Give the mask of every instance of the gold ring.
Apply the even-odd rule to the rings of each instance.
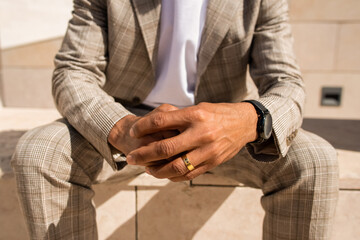
[[[182,156],[181,157],[185,165],[189,171],[191,171],[195,169],[193,165],[191,163],[187,155],[188,154],[185,154]]]

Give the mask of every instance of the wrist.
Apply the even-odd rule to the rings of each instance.
[[[108,142],[113,146],[116,148],[117,148],[118,143],[124,139],[127,134],[128,134],[129,130],[133,124],[138,118],[137,116],[130,114],[122,118],[114,125],[109,134],[108,138]]]
[[[270,113],[268,109],[259,102],[255,100],[245,100],[244,103],[250,103],[254,108],[257,114],[257,127],[256,125],[257,136],[256,140],[251,142],[258,143],[262,143],[266,141],[270,138],[272,131],[272,118]]]
[[[247,117],[248,137],[249,135],[247,142],[252,142],[257,140],[259,136],[258,135],[257,127],[258,121],[258,115],[256,110],[254,106],[251,103],[245,102],[240,103],[242,104],[246,107]]]

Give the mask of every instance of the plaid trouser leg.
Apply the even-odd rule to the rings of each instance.
[[[91,184],[98,181],[100,172],[104,172],[102,169],[104,161],[94,148],[64,120],[60,120],[54,123],[30,131],[23,136],[19,142],[12,163],[16,175],[20,199],[32,239],[97,239],[95,215],[95,209],[91,202],[93,195]],[[264,195],[261,200],[265,213],[263,239],[329,239],[332,220],[335,210],[338,194],[338,168],[335,150],[324,140],[310,133],[300,130],[291,147],[286,157],[271,163],[256,161],[243,149],[238,156],[215,169],[214,173],[221,175],[231,176],[235,179],[254,187],[262,188]],[[139,170],[123,170],[128,175],[134,173]]]
[[[265,217],[263,227],[263,239],[282,239],[286,240],[293,239],[317,239],[330,239],[332,220],[334,216],[338,197],[338,170],[337,155],[335,149],[329,144],[318,136],[300,129],[286,157],[273,162],[260,162],[252,159],[246,151],[242,150],[238,156],[215,169],[214,173],[217,174],[231,177],[250,186],[261,188],[264,194],[261,200],[261,203],[265,211]]]
[[[95,213],[95,209],[92,203],[93,192],[91,185],[101,169],[104,160],[94,148],[63,119],[45,126],[37,128],[26,133],[20,140],[13,158],[12,163],[16,177],[20,200],[31,239],[82,239],[86,240],[97,239],[97,233]]]
[[[264,193],[261,203],[267,213],[264,220],[264,239],[309,239],[318,240],[331,238],[332,223],[335,213],[338,197],[338,169],[337,154],[334,148],[324,140],[315,135],[301,130],[293,143],[285,159],[269,169],[265,169],[267,178],[262,188]]]

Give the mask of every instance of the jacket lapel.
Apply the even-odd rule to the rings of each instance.
[[[235,13],[238,12],[240,7],[243,7],[243,1],[225,0],[208,0],[206,19],[202,35],[198,56],[198,62],[197,71],[198,79],[203,74],[226,34],[228,30]],[[160,30],[161,0],[132,0],[135,11],[141,30],[152,66],[154,72],[155,74]]]
[[[132,0],[135,11],[141,30],[145,43],[148,53],[149,58],[152,64],[153,70],[155,74],[157,55],[160,30],[159,23],[160,25],[161,0]]]
[[[198,56],[198,63],[197,70],[198,80],[205,71],[212,58],[216,52],[223,39],[228,31],[230,25],[235,13],[238,12],[238,8],[243,7],[243,1],[225,0],[208,0],[207,12],[206,17],[205,25],[203,31]]]

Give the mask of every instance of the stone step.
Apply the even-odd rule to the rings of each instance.
[[[165,179],[156,179],[144,173],[130,180],[119,183],[110,182],[94,186],[95,195],[94,202],[97,209],[97,221],[100,240],[119,239],[138,239],[150,240],[167,239],[252,239],[256,240],[261,238],[262,219],[264,214],[260,204],[261,191],[242,186],[232,180],[208,174],[201,176],[191,182],[179,183],[173,183]],[[0,114],[0,157],[1,161],[0,184],[0,239],[14,240],[19,239],[26,239],[26,228],[20,211],[16,194],[15,181],[9,163],[10,158],[17,140],[26,130],[49,122],[58,119],[59,115],[55,110],[31,109],[1,109]],[[333,240],[352,239],[357,239],[360,234],[360,230],[357,226],[360,221],[360,207],[357,203],[360,196],[360,152],[338,149],[340,169],[340,197],[333,232]]]

